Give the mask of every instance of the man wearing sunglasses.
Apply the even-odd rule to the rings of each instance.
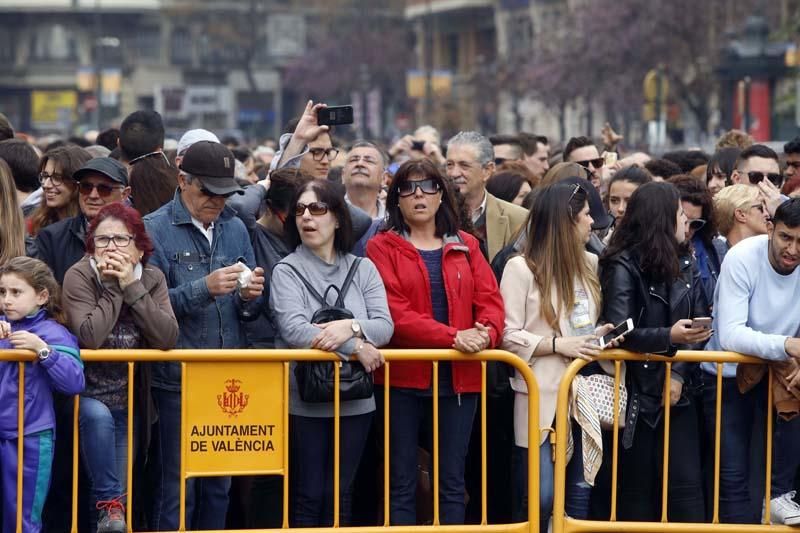
[[[523,159],[523,150],[519,139],[514,135],[498,135],[490,135],[489,139],[493,147],[494,153],[494,158],[495,166],[498,167],[507,161],[519,161]]]
[[[765,145],[755,144],[742,151],[737,161],[736,168],[732,171],[731,180],[733,184],[743,183],[742,184],[758,186],[761,182],[766,181],[778,188],[782,187],[783,177],[780,172],[779,159],[777,153]]]
[[[589,178],[593,185],[599,190],[601,184],[604,161],[592,140],[584,136],[570,138],[564,149],[563,156],[563,161],[577,163],[585,168],[588,172],[590,176]]]
[[[177,348],[241,348],[247,345],[242,321],[255,319],[260,309],[264,283],[263,270],[255,267],[255,259],[248,232],[243,224],[225,204],[226,198],[243,191],[234,178],[235,159],[230,150],[218,142],[198,140],[186,150],[179,168],[178,187],[173,200],[143,219],[155,247],[150,263],[163,271],[167,279],[170,301],[180,327]],[[154,530],[177,530],[179,510],[181,371],[178,363],[152,363],[152,394],[160,419],[153,431],[160,444],[153,460],[153,474],[157,477],[153,518]],[[187,528],[192,529],[224,529],[230,477],[190,479],[186,502]],[[251,278],[244,273],[253,268]]]
[[[65,219],[42,229],[36,238],[37,256],[51,268],[57,281],[61,284],[67,270],[81,259],[85,252],[85,234],[89,223],[103,207],[111,203],[125,201],[130,193],[127,169],[117,160],[107,157],[91,159],[73,174],[73,179],[78,182],[80,212],[77,216]]]

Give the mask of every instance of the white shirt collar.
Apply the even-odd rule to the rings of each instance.
[[[208,228],[205,228],[204,224],[200,221],[194,217],[191,217],[192,224],[199,229],[209,242],[209,245],[213,245],[214,222],[209,224]]]
[[[485,190],[483,200],[480,206],[472,212],[471,218],[473,224],[476,223],[485,212],[486,208],[488,194]]]

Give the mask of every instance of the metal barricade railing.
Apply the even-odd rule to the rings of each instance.
[[[488,363],[494,361],[511,365],[524,378],[528,388],[528,442],[535,442],[540,429],[538,420],[539,406],[538,387],[531,369],[517,356],[505,351],[493,350],[468,355],[452,350],[404,350],[386,349],[381,351],[386,359],[384,397],[383,461],[384,519],[383,525],[367,527],[339,527],[339,466],[340,430],[339,365],[335,365],[334,430],[334,527],[338,531],[349,533],[368,533],[382,531],[418,533],[428,531],[491,533],[536,533],[539,528],[539,453],[536,447],[528,448],[528,522],[508,524],[487,524],[487,505],[486,380]],[[429,361],[433,364],[432,388],[433,420],[433,526],[390,526],[390,471],[389,438],[391,367],[394,362]],[[439,482],[438,379],[439,361],[472,361],[481,363],[480,423],[481,427],[481,523],[473,525],[439,525]],[[136,364],[169,361],[182,363],[183,376],[181,433],[180,531],[185,531],[185,480],[199,474],[186,471],[187,411],[187,365],[194,363],[282,363],[283,399],[280,417],[284,425],[283,438],[283,528],[288,528],[289,504],[288,436],[289,418],[289,364],[294,361],[340,361],[337,356],[315,350],[252,350],[81,350],[83,363],[110,362],[128,362],[127,493],[129,497],[126,507],[128,528],[131,532],[133,503],[132,499],[133,473],[134,368]],[[72,510],[71,532],[77,532],[78,502],[78,442],[79,396],[73,399]],[[29,352],[18,350],[0,351],[0,361],[19,361],[18,427],[24,427],[24,366],[35,359]],[[23,439],[18,439],[17,501],[21,501],[23,490]],[[326,528],[292,528],[292,532],[318,532]],[[16,530],[22,532],[22,513],[18,505]],[[273,470],[253,470],[239,475],[278,473]],[[225,470],[198,475],[230,475]]]
[[[767,373],[766,436],[765,524],[720,524],[719,519],[721,423],[722,409],[722,363],[767,364],[764,360],[731,352],[693,351],[680,351],[673,357],[668,357],[634,353],[621,350],[609,350],[603,352],[600,359],[613,361],[615,367],[614,390],[614,429],[612,434],[611,497],[610,518],[606,521],[573,519],[565,515],[567,455],[568,439],[564,437],[569,430],[571,385],[577,373],[590,362],[577,359],[569,366],[559,386],[556,420],[556,441],[553,518],[553,533],[615,532],[620,533],[702,532],[747,533],[761,531],[795,530],[787,526],[768,525],[772,458],[772,398],[773,376],[771,368]],[[716,395],[713,473],[713,514],[711,523],[682,523],[668,522],[668,497],[670,425],[671,410],[669,401],[665,402],[663,421],[664,432],[660,521],[648,522],[617,521],[617,507],[625,502],[618,502],[617,493],[619,449],[619,401],[620,370],[622,361],[664,362],[665,369],[664,398],[670,398],[672,364],[681,362],[696,363],[707,362],[716,364]]]

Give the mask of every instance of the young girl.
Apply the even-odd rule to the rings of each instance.
[[[40,531],[42,508],[49,488],[54,440],[54,414],[52,394],[53,389],[68,395],[78,394],[84,389],[84,376],[76,339],[62,324],[65,318],[60,305],[59,288],[49,268],[41,261],[25,257],[17,257],[0,266],[0,350],[19,349],[31,350],[37,354],[36,361],[25,364],[24,447],[23,456],[22,531],[35,533]],[[17,505],[17,461],[19,364],[15,361],[0,361],[0,493],[2,497],[2,532],[8,533],[15,532]]]

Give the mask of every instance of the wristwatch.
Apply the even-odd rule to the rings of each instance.
[[[360,325],[355,319],[351,320],[351,329],[354,337],[361,337],[362,334],[362,330]]]
[[[52,352],[51,348],[47,346],[37,352],[37,356],[40,363],[48,359]]]

